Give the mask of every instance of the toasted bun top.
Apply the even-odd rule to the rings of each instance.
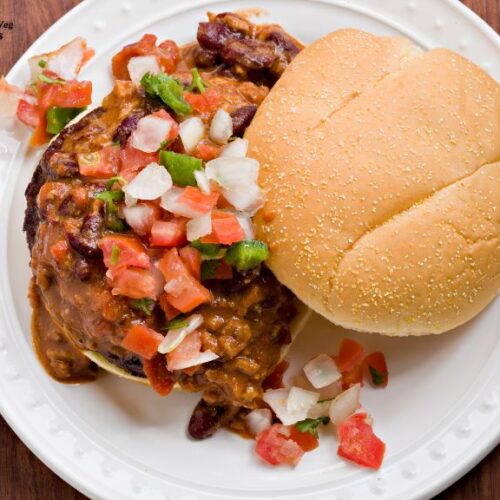
[[[261,161],[261,183],[268,201],[257,217],[258,236],[269,243],[271,250],[269,265],[279,280],[313,309],[337,324],[353,329],[395,335],[439,333],[466,322],[488,304],[500,290],[500,86],[479,68],[450,50],[438,49],[425,53],[403,38],[378,37],[352,29],[334,32],[306,48],[294,60],[259,109],[245,136],[250,142],[249,155]]]

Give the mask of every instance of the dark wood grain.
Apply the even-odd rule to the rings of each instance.
[[[0,418],[0,500],[82,500],[86,498],[56,476],[31,453],[13,433],[4,420]],[[14,22],[14,29],[3,31],[4,37],[0,42],[0,75],[5,74],[20,56],[40,34],[44,32],[51,24],[81,0],[0,0],[0,20]],[[435,500],[500,500],[500,447],[497,447],[492,453],[470,472],[444,492],[437,496]],[[498,32],[500,28],[500,0],[464,0],[463,2],[483,18]]]

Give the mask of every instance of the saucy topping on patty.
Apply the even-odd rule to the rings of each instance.
[[[47,148],[26,191],[28,205],[24,227],[32,254],[32,297],[35,347],[45,368],[56,379],[72,383],[95,378],[95,368],[81,353],[92,350],[132,376],[147,377],[158,394],[167,395],[175,383],[187,391],[203,391],[203,404],[196,409],[189,428],[194,437],[207,437],[220,425],[237,425],[239,408],[252,409],[261,406],[262,384],[279,363],[282,347],[292,341],[288,324],[295,315],[294,296],[274,278],[263,263],[269,251],[263,243],[252,239],[251,215],[260,207],[260,192],[256,183],[258,163],[246,156],[246,142],[239,139],[272,85],[301,46],[276,26],[256,26],[237,14],[209,15],[209,22],[199,24],[198,42],[179,49],[171,40],[158,45],[152,34],[126,47],[113,58],[113,73],[118,79],[102,105],[62,131]]]

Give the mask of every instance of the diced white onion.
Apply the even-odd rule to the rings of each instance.
[[[82,65],[85,49],[86,51],[86,43],[84,39],[80,37],[77,37],[54,52],[48,54],[46,69],[54,73],[59,77],[67,81],[75,79],[79,72]]]
[[[245,240],[251,240],[255,238],[255,234],[253,224],[250,216],[244,212],[238,211],[234,213],[244,232],[245,236]]]
[[[288,410],[287,403],[290,390],[288,389],[271,389],[264,392],[263,399],[272,409],[283,424],[290,425],[307,418],[307,412],[301,411],[291,412],[293,411]]]
[[[124,199],[126,208],[127,207],[134,207],[136,204],[137,206],[137,198],[135,198],[130,194],[128,194],[125,190],[125,197]]]
[[[332,358],[325,354],[321,354],[307,363],[303,369],[306,376],[313,386],[318,389],[329,385],[341,378],[341,374]]]
[[[238,210],[247,212],[252,216],[263,206],[264,200],[262,193],[258,185],[253,183],[244,187],[240,187],[232,189],[223,189],[222,193],[224,197],[232,206]]]
[[[197,117],[192,117],[183,121],[179,126],[179,135],[185,150],[187,153],[191,153],[196,147],[198,143],[202,140],[205,135],[205,126],[201,118]]]
[[[186,226],[187,237],[188,241],[194,241],[212,232],[212,223],[211,212],[207,212],[207,213],[193,219],[188,222]]]
[[[291,387],[287,401],[287,410],[291,412],[303,412],[306,418],[308,412],[312,406],[316,404],[319,398],[319,393],[305,390],[301,388],[297,387]]]
[[[161,69],[155,56],[153,55],[148,55],[144,56],[138,56],[130,58],[127,67],[130,77],[130,78],[134,83],[139,84],[143,76],[147,73],[151,73],[155,74],[159,73]]]
[[[334,425],[337,425],[354,413],[359,406],[360,384],[355,384],[335,398],[330,404],[329,413],[331,421]]]
[[[199,189],[205,194],[211,194],[211,189],[210,182],[206,174],[203,170],[195,170],[194,173],[195,178]]]
[[[248,149],[248,140],[240,138],[236,138],[236,139],[230,142],[225,146],[222,149],[218,157],[230,157],[234,158],[239,157],[245,157],[247,153]]]
[[[161,196],[171,188],[173,184],[172,179],[166,168],[155,163],[150,163],[133,178],[132,181],[123,187],[123,191],[137,199],[148,200],[153,200]]]
[[[23,96],[23,90],[15,86],[8,84],[6,80],[2,77],[0,77],[0,118],[10,118],[15,116],[20,98]]]
[[[150,226],[153,215],[153,208],[145,204],[140,204],[133,206],[127,206],[123,208],[123,212],[125,219],[127,223],[134,231],[136,233],[143,236],[147,233],[148,225]]]
[[[331,401],[332,400],[328,400],[324,401],[318,402],[309,409],[307,417],[315,419],[321,417],[329,416],[329,412]]]
[[[205,172],[208,178],[215,181],[222,187],[229,190],[246,187],[257,182],[260,164],[257,160],[250,158],[237,158],[219,157],[206,163]]]
[[[218,109],[213,118],[210,126],[209,135],[210,139],[219,144],[225,144],[233,134],[233,126],[232,119],[229,113],[222,109]]]
[[[162,354],[168,353],[174,350],[187,336],[198,328],[203,324],[203,317],[199,314],[192,314],[187,320],[187,325],[180,328],[170,329],[165,337],[160,344],[158,348],[158,352]]]
[[[261,409],[257,409],[250,412],[245,418],[248,428],[252,434],[257,435],[272,426],[272,414],[270,410],[266,408]]]
[[[214,360],[219,358],[219,356],[210,350],[206,350],[188,359],[184,359],[175,363],[168,364],[168,370],[180,370],[203,364]]]
[[[178,201],[179,197],[181,196],[185,189],[174,186],[162,196],[160,206],[166,210],[176,215],[189,218],[195,218],[200,216],[205,213],[194,209],[186,204]]]
[[[138,121],[137,127],[131,135],[129,140],[131,146],[141,151],[148,153],[156,152],[160,149],[161,145],[168,137],[172,126],[172,121],[161,117],[161,116],[148,115],[142,118]]]

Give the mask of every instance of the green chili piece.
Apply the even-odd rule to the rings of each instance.
[[[42,73],[39,73],[38,75],[38,79],[43,82],[45,83],[52,84],[56,84],[65,85],[66,83],[66,81],[59,79],[52,78],[47,76]]]
[[[63,108],[54,106],[49,108],[46,113],[46,121],[47,119],[46,131],[51,134],[58,134],[72,119],[86,109],[84,108]]]
[[[215,244],[203,243],[198,239],[190,243],[192,247],[196,249],[203,255],[207,257],[215,258],[219,256],[221,250],[221,246],[219,244]]]
[[[195,170],[202,170],[202,160],[183,154],[176,153],[171,151],[160,151],[160,163],[166,167],[172,178],[174,184],[183,187],[188,186],[196,186],[197,184],[194,174]]]
[[[269,252],[267,244],[258,240],[246,240],[234,244],[229,248],[225,256],[226,261],[238,270],[242,271],[252,269],[268,258]]]
[[[183,87],[179,81],[163,72],[157,74],[147,73],[141,78],[141,84],[149,96],[159,98],[177,114],[182,115],[187,115],[191,113],[192,109],[189,103],[183,98]]]
[[[213,279],[220,265],[220,260],[207,260],[202,262],[201,269],[201,278],[202,280],[206,280]]]

